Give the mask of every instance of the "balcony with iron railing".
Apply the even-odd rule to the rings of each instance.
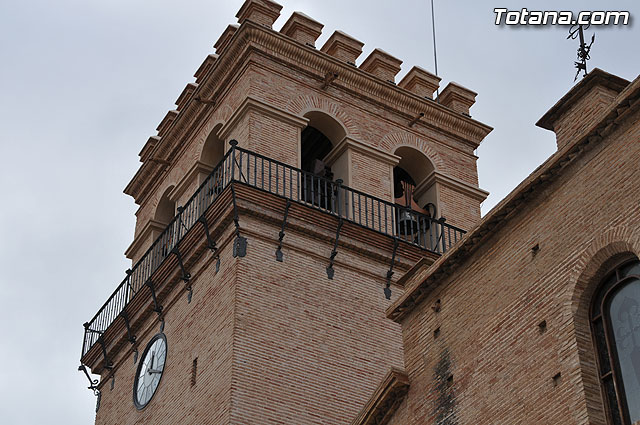
[[[93,318],[84,325],[85,329],[81,360],[100,339],[110,325],[122,314],[126,307],[146,285],[154,273],[202,218],[209,207],[214,204],[224,189],[235,184],[246,185],[326,213],[389,237],[441,255],[464,236],[465,231],[447,223],[442,219],[436,219],[403,206],[383,200],[345,186],[339,181],[333,181],[238,147],[237,142],[231,141],[231,147],[223,158],[183,207],[179,207],[177,214],[137,263],[128,271],[125,278]]]

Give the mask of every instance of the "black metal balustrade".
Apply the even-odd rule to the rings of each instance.
[[[81,358],[98,342],[100,337],[124,310],[126,306],[145,285],[152,275],[213,203],[224,189],[232,183],[244,184],[319,210],[388,236],[436,253],[443,253],[465,235],[463,230],[405,207],[371,196],[343,185],[340,180],[333,181],[238,147],[233,141],[231,147],[221,161],[183,207],[179,207],[177,214],[138,262],[128,271],[126,277],[90,322],[86,324]]]

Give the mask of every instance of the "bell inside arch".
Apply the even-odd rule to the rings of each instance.
[[[403,236],[416,236],[420,231],[425,232],[429,227],[429,220],[424,220],[422,214],[435,219],[435,205],[429,203],[423,208],[414,200],[414,195],[416,184],[412,177],[401,167],[397,166],[393,170],[394,178],[394,193],[395,203],[400,206],[397,216],[397,221],[398,233]]]

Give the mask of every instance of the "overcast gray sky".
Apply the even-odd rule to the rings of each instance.
[[[84,323],[91,318],[120,281],[129,265],[123,253],[133,238],[135,203],[121,192],[139,166],[138,152],[177,98],[228,23],[233,23],[243,0],[223,1],[110,0],[106,1],[70,0],[0,0],[0,152],[2,163],[0,174],[5,199],[0,212],[0,331],[0,423],[5,424],[92,424],[96,399],[87,388],[86,378],[77,371]],[[477,151],[481,187],[492,193],[483,206],[484,214],[555,150],[555,135],[533,125],[573,84],[576,41],[566,41],[567,27],[518,28],[494,26],[494,8],[546,10],[630,10],[632,24],[626,27],[598,27],[589,68],[596,66],[627,79],[634,79],[640,70],[638,55],[639,28],[632,21],[640,15],[638,1],[435,1],[439,72],[443,86],[453,80],[480,93],[471,112],[473,117],[495,128]],[[428,0],[339,0],[305,1],[279,0],[284,8],[274,27],[278,30],[295,9],[303,12],[326,25],[319,46],[338,28],[366,43],[359,63],[377,46],[404,61],[400,78],[415,64],[434,71],[429,6]]]

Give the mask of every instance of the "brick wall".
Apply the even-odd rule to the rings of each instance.
[[[618,255],[640,255],[640,206],[636,201],[640,195],[640,130],[637,111],[634,117],[628,117],[624,126],[581,156],[553,184],[537,194],[481,244],[480,248],[434,289],[425,300],[403,320],[405,363],[411,382],[410,392],[399,413],[395,423],[414,424],[461,424],[465,423],[534,424],[568,423],[577,424],[604,424],[601,398],[587,314],[590,296],[605,270],[607,260]],[[441,302],[440,313],[431,309],[438,298]],[[547,326],[544,333],[539,326],[544,320]],[[443,371],[448,381],[443,385]]]

